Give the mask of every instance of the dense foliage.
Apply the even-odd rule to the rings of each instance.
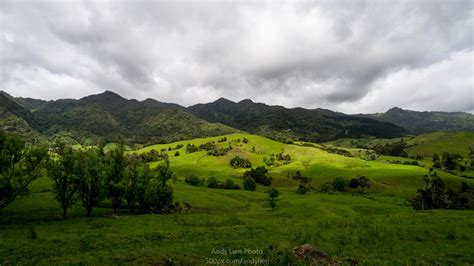
[[[414,209],[420,210],[439,209],[474,209],[474,189],[470,187],[467,183],[463,182],[458,192],[447,188],[443,180],[437,175],[436,171],[431,170],[428,174],[423,177],[424,187],[418,190],[416,196],[410,199],[410,201]]]
[[[2,131],[0,131],[0,209],[7,207],[12,202],[20,195],[26,193],[28,190],[28,185],[34,180],[38,178],[41,174],[42,167],[47,158],[47,150],[44,148],[27,146],[22,140],[15,136],[6,134]]]
[[[265,186],[270,186],[272,181],[271,177],[267,176],[268,170],[263,166],[258,166],[260,167],[252,168],[252,169],[245,172],[244,174],[244,178],[248,178],[247,177],[251,178],[257,183],[261,184]]]

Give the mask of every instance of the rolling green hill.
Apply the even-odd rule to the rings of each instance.
[[[363,264],[416,264],[429,262],[443,264],[474,263],[472,224],[473,211],[448,210],[414,211],[407,201],[422,184],[422,176],[427,172],[426,168],[350,158],[330,153],[304,142],[298,145],[284,144],[259,136],[239,133],[222,136],[195,139],[165,144],[159,144],[127,152],[140,154],[155,150],[169,153],[171,166],[177,177],[171,184],[175,195],[174,201],[189,204],[190,209],[180,213],[142,215],[131,213],[124,208],[116,215],[111,215],[110,203],[106,201],[93,211],[93,218],[85,218],[83,209],[77,205],[70,210],[70,219],[61,220],[61,211],[51,192],[51,181],[45,177],[36,180],[30,187],[31,193],[21,197],[5,209],[0,210],[0,262],[7,264],[153,264],[202,265],[229,259],[261,259],[272,265],[293,263],[291,253],[294,247],[306,243],[317,246],[329,254],[335,262],[342,264],[355,262]],[[268,205],[267,187],[258,185],[257,191],[215,189],[191,186],[183,181],[188,174],[195,174],[203,178],[214,176],[221,180],[231,178],[241,185],[243,170],[230,167],[229,161],[235,154],[249,159],[253,166],[263,165],[263,158],[281,152],[291,156],[291,162],[268,167],[273,178],[273,184],[280,192],[277,209],[271,210]],[[297,182],[289,178],[298,170],[312,179],[311,185],[317,191],[323,183],[335,177],[351,178],[357,175],[366,175],[372,182],[371,188],[362,193],[353,192],[296,194]],[[213,156],[201,151],[186,154],[186,144],[199,145],[213,141],[216,146],[233,148],[224,156]],[[473,181],[440,172],[449,187],[457,190],[462,180],[473,186]],[[213,250],[222,248],[229,250],[256,250],[257,254],[214,254]],[[154,167],[159,162],[151,162]],[[176,149],[181,143],[184,147]]]
[[[363,139],[341,139],[325,143],[326,144],[346,148],[357,148],[363,146],[371,146],[379,144],[394,143],[403,139],[406,143],[408,148],[406,150],[410,156],[422,155],[421,156],[430,158],[435,153],[442,154],[443,152],[456,153],[461,155],[465,158],[469,158],[469,147],[474,148],[474,132],[435,132],[433,133],[427,133],[416,136],[407,136],[402,138],[388,139],[371,138]]]
[[[183,148],[168,152],[173,169],[182,179],[191,172],[205,178],[215,176],[223,180],[230,177],[239,183],[245,169],[234,169],[229,162],[233,157],[238,156],[249,159],[253,166],[265,166],[264,157],[268,158],[273,154],[281,153],[291,155],[291,163],[269,167],[269,173],[273,177],[275,184],[283,186],[292,186],[296,187],[298,183],[289,178],[293,176],[296,171],[300,171],[303,175],[312,177],[314,187],[319,187],[324,183],[338,177],[352,178],[359,174],[369,177],[374,183],[372,191],[394,196],[409,197],[415,193],[417,188],[421,187],[423,182],[422,177],[428,170],[422,167],[387,163],[376,161],[367,161],[356,158],[352,158],[330,153],[318,148],[295,145],[285,144],[259,136],[241,133],[237,134],[226,135],[228,141],[217,143],[221,137],[204,138],[167,144],[159,144],[146,147],[135,152],[141,153],[153,150],[167,152],[169,148],[173,148],[182,143]],[[225,156],[215,156],[207,155],[206,151],[202,151],[186,154],[186,144],[198,145],[213,141],[217,146],[224,147],[233,146],[232,150]],[[446,182],[456,187],[465,179],[445,173],[440,173]],[[248,143],[236,142],[244,138],[249,139]],[[172,156],[178,150],[181,156]]]

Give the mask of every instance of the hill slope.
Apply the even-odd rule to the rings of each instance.
[[[373,118],[385,122],[389,122],[404,128],[415,134],[425,133],[439,131],[467,131],[474,132],[474,115],[462,112],[421,112],[406,110],[395,107],[382,114],[361,115],[361,116]]]
[[[358,175],[363,175],[372,179],[373,184],[372,191],[394,196],[408,197],[413,195],[423,184],[423,175],[427,173],[428,169],[422,167],[363,160],[330,153],[315,147],[307,147],[289,144],[285,144],[259,136],[239,133],[226,136],[227,140],[223,142],[218,142],[222,137],[203,138],[149,146],[136,152],[140,153],[147,152],[151,150],[164,151],[168,153],[173,170],[182,178],[191,173],[205,178],[215,176],[224,180],[232,176],[237,184],[241,183],[241,178],[246,169],[239,168],[235,170],[229,163],[234,156],[238,156],[249,159],[253,166],[266,166],[274,180],[275,186],[296,187],[298,183],[290,179],[296,171],[301,171],[304,176],[312,177],[312,185],[318,189],[324,183],[338,177],[352,178]],[[212,156],[203,151],[186,154],[186,144],[193,144],[197,146],[212,141],[219,147],[226,147],[231,146],[232,150],[224,156]],[[279,153],[288,154],[292,158],[288,164],[277,160],[273,166],[268,166],[263,161]],[[455,187],[462,181],[467,180],[456,176],[441,172],[440,173],[444,180]],[[173,149],[180,144],[184,146],[179,149]],[[241,142],[245,137],[249,143]],[[180,156],[173,156],[177,150]]]
[[[187,110],[199,117],[208,121],[222,123],[232,127],[252,133],[280,140],[291,139],[297,139],[309,141],[325,141],[343,137],[358,137],[366,135],[389,138],[397,137],[407,133],[404,129],[387,122],[380,122],[370,118],[356,117],[321,109],[316,109],[312,110],[300,108],[287,109],[281,106],[269,106],[262,103],[255,103],[250,100],[246,100],[236,103],[226,99],[222,98],[214,102],[206,104],[200,104],[189,107]]]

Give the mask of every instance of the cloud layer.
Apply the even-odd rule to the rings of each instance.
[[[150,97],[158,100],[190,105],[223,97],[235,100],[250,98],[256,101],[293,107],[300,106],[310,108],[322,107],[350,113],[380,112],[394,106],[418,110],[474,111],[473,0],[433,1],[350,1],[346,0],[326,1],[293,1],[283,2],[265,1],[221,2],[209,1],[196,2],[170,1],[12,1],[0,0],[0,88],[14,95],[47,99],[76,98],[106,90],[112,90],[126,97],[142,99]]]

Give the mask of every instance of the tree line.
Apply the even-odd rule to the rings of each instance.
[[[51,148],[28,145],[16,136],[0,133],[0,208],[5,208],[20,195],[28,192],[28,185],[34,180],[46,174],[53,182],[53,192],[63,212],[63,218],[67,217],[68,209],[79,201],[89,217],[91,216],[93,209],[105,200],[109,200],[115,214],[125,201],[131,212],[138,210],[144,213],[158,213],[173,210],[173,190],[167,183],[173,176],[168,160],[164,159],[155,169],[150,169],[142,155],[125,155],[123,142],[119,141],[115,148],[105,153],[103,147],[90,147],[79,149],[74,149],[70,146],[63,143],[57,143]]]

